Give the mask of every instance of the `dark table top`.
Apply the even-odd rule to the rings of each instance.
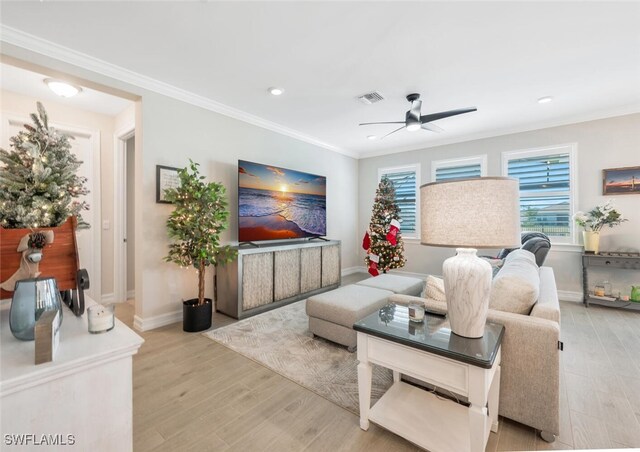
[[[504,326],[496,323],[486,322],[485,332],[482,338],[472,339],[459,336],[452,332],[447,318],[429,314],[425,314],[424,323],[409,322],[408,307],[390,304],[378,311],[360,320],[353,325],[354,330],[441,356],[483,368],[491,368],[494,362],[504,334]]]

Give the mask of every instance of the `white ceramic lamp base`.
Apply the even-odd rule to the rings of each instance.
[[[457,248],[457,255],[446,260],[443,265],[443,275],[448,313],[451,329],[457,335],[469,338],[479,338],[483,336],[486,322],[492,278],[491,264],[477,257],[477,250],[472,248]]]

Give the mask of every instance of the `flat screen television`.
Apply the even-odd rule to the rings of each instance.
[[[326,236],[326,177],[268,165],[238,160],[238,242],[249,242]]]

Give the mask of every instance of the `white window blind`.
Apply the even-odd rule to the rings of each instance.
[[[486,155],[475,156],[453,159],[441,160],[432,162],[432,181],[436,182],[477,177],[481,177],[486,175]]]
[[[480,164],[475,164],[471,165],[443,168],[436,168],[436,176],[435,181],[437,182],[446,180],[465,179],[463,178],[481,177],[481,168]]]
[[[521,226],[523,231],[536,231],[545,233],[551,237],[564,238],[571,238],[573,229],[572,217],[573,209],[572,192],[576,188],[572,186],[572,168],[573,152],[571,146],[529,152],[525,151],[519,153],[508,153],[505,163],[506,175],[520,180],[520,202]]]
[[[419,218],[418,205],[418,189],[419,169],[418,164],[404,167],[379,169],[379,178],[386,176],[393,184],[396,192],[395,199],[400,209],[401,231],[405,238],[417,238],[418,234],[418,222]]]

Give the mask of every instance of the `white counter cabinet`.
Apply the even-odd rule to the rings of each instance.
[[[9,326],[10,300],[0,301],[0,425],[2,450],[33,450],[132,451],[132,358],[144,341],[141,337],[117,319],[113,331],[96,335],[88,334],[86,313],[81,317],[76,317],[65,305],[60,333],[60,344],[54,361],[36,366],[34,362],[34,341],[19,341],[12,336]],[[17,441],[24,441],[27,446],[11,446]],[[96,303],[86,298],[87,306]]]

